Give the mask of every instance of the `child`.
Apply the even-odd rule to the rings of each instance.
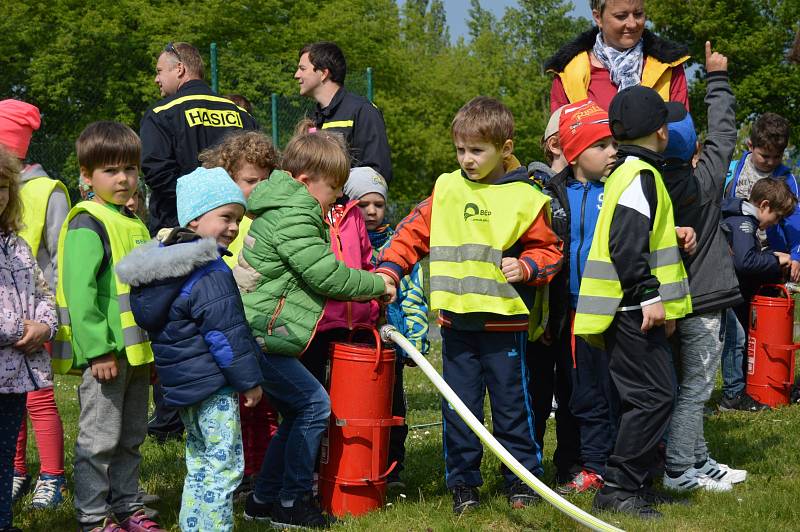
[[[237,184],[247,200],[254,189],[261,181],[265,180],[278,164],[278,154],[270,139],[262,133],[254,132],[233,133],[225,137],[222,142],[200,154],[199,158],[204,167],[209,168],[220,167],[226,170],[233,180]],[[270,440],[277,430],[278,424],[278,413],[266,398],[251,408],[244,408],[244,398],[240,396],[240,416],[245,465],[244,478],[236,493],[236,498],[245,497],[251,492],[255,477],[262,467],[263,459]],[[222,258],[231,268],[235,267],[245,239],[253,219],[246,212],[239,224],[239,233],[228,247],[229,253]]]
[[[202,152],[199,156],[200,161],[204,167],[209,168],[219,167],[224,168],[239,187],[247,200],[258,184],[266,179],[277,166],[279,157],[277,152],[270,139],[260,132],[253,132],[233,133],[225,137],[221,143]],[[244,238],[248,232],[253,219],[247,214],[240,223],[238,236],[228,248],[230,255],[224,257],[225,262],[232,268],[236,266],[238,256],[242,249]]]
[[[57,267],[57,246],[59,233],[69,209],[69,197],[65,186],[60,181],[50,178],[40,164],[24,165],[20,178],[20,199],[22,203],[22,226],[17,235],[27,242],[51,290],[55,286]],[[64,442],[63,427],[55,401],[53,386],[41,386],[27,394],[26,405],[36,437],[41,465],[31,504],[33,508],[52,508],[61,503],[65,492],[66,480],[64,476]],[[0,101],[0,144],[5,146],[22,162],[26,157],[33,130],[38,129],[41,122],[38,108],[26,102],[10,99]],[[27,447],[27,422],[23,415],[14,462],[14,473],[12,497],[15,501],[27,492],[32,478],[27,473],[26,453]]]
[[[387,185],[383,177],[370,167],[360,167],[352,169],[344,188],[344,194],[356,201],[365,221],[367,231],[372,248],[372,263],[376,266],[378,253],[387,246],[394,232],[390,225],[384,222],[388,192]],[[408,276],[403,277],[398,288],[397,300],[387,307],[386,314],[388,323],[394,326],[423,354],[427,354],[430,346],[427,338],[428,326],[428,308],[420,265],[416,264]],[[398,462],[387,478],[387,486],[391,488],[401,488],[405,486],[400,477],[405,461],[405,442],[408,432],[408,425],[391,427],[389,445],[389,463]],[[407,358],[402,350],[398,348],[397,352],[392,412],[393,416],[406,417],[406,400],[403,388],[403,369],[406,363],[414,364]]]
[[[74,461],[74,503],[81,530],[132,529],[162,530],[143,511],[138,488],[138,472],[141,459],[139,448],[146,435],[150,372],[153,355],[145,332],[137,326],[130,309],[129,286],[121,282],[114,273],[113,267],[136,246],[150,240],[145,225],[124,207],[137,187],[141,146],[138,136],[128,127],[120,123],[100,121],[87,125],[75,143],[81,178],[94,192],[93,200],[80,202],[70,212],[59,237],[57,297],[60,323],[53,354],[53,368],[63,374],[73,367],[83,373],[78,392],[80,411]]]
[[[736,145],[735,99],[728,81],[726,56],[711,51],[711,44],[706,42],[708,134],[701,153],[693,169],[692,163],[698,141],[690,114],[682,120],[668,124],[669,140],[664,156],[667,161],[663,171],[664,182],[675,206],[674,217],[677,225],[696,228],[697,250],[694,255],[684,255],[683,260],[688,273],[692,304],[692,315],[676,321],[676,336],[679,346],[679,391],[670,422],[666,447],[664,486],[677,491],[687,491],[700,488],[711,491],[729,491],[732,483],[745,481],[746,471],[733,469],[710,458],[703,430],[703,409],[713,390],[724,339],[726,309],[740,302],[739,288],[727,244],[719,225],[721,216],[719,204],[724,183],[724,173]]]
[[[241,481],[244,467],[237,391],[243,394],[245,407],[254,407],[261,398],[260,349],[250,334],[233,275],[221,256],[236,234],[246,207],[245,197],[223,168],[199,168],[178,180],[176,191],[180,228],[160,231],[157,240],[136,249],[118,263],[116,270],[120,280],[132,286],[131,305],[136,319],[151,335],[156,364],[166,405],[178,408],[186,430],[186,459],[187,471],[180,511],[180,526],[183,531],[231,531],[233,527],[233,492]]]
[[[28,246],[17,234],[21,227],[21,203],[19,191],[19,162],[9,151],[0,146],[0,261],[3,273],[0,283],[0,296],[3,308],[3,319],[0,323],[0,355],[2,362],[0,377],[0,488],[0,531],[20,531],[12,525],[12,503],[13,463],[19,429],[24,416],[27,392],[53,386],[49,356],[42,345],[54,337],[57,325],[54,301],[41,271]]]
[[[794,212],[798,199],[783,180],[763,179],[754,184],[748,201],[737,198],[728,198],[723,204],[723,222],[732,253],[735,268],[744,302],[734,309],[746,335],[747,330],[749,302],[761,284],[770,283],[781,283],[790,266],[791,254],[763,249],[757,234],[757,230],[765,230],[779,223]]]
[[[617,399],[608,370],[608,353],[571,334],[572,322],[578,299],[579,288],[603,199],[603,181],[608,175],[615,160],[616,151],[608,124],[608,114],[594,102],[586,100],[565,106],[558,133],[568,166],[545,184],[544,192],[551,197],[554,230],[564,242],[564,259],[562,268],[550,285],[549,345],[543,345],[540,351],[551,354],[545,365],[551,383],[554,365],[556,369],[555,391],[558,402],[556,414],[557,430],[557,447],[554,457],[559,492],[565,494],[582,492],[602,487],[606,464],[616,438]],[[549,405],[543,404],[536,413],[537,441],[543,442]],[[542,357],[538,352],[529,357],[533,383],[540,389]]]
[[[349,173],[349,162],[342,141],[329,133],[319,132],[295,136],[286,146],[282,161],[282,171],[274,171],[267,182],[257,188],[250,197],[248,207],[255,217],[239,263],[234,272],[243,295],[244,308],[253,334],[264,351],[264,387],[283,418],[277,433],[270,443],[254,492],[246,501],[245,519],[271,520],[277,526],[328,527],[333,518],[323,516],[312,497],[312,476],[322,434],[327,426],[330,409],[330,399],[322,386],[298,359],[312,339],[328,298],[368,300],[383,295],[394,296],[393,287],[374,274],[350,268],[338,261],[331,250],[323,215],[341,194],[341,188]]]
[[[680,103],[663,101],[655,90],[640,85],[620,90],[612,101],[609,110],[610,129],[619,145],[616,164],[605,183],[603,202],[581,282],[573,334],[589,336],[602,334],[609,358],[609,370],[620,399],[620,418],[615,446],[606,466],[604,485],[595,496],[592,507],[628,513],[643,518],[655,518],[661,515],[652,505],[670,501],[667,497],[645,488],[650,466],[655,462],[655,451],[667,427],[674,397],[672,359],[666,336],[665,321],[682,317],[692,311],[687,278],[680,256],[671,203],[659,171],[668,139],[667,123],[682,119],[687,111]]]
[[[461,170],[439,176],[432,195],[417,206],[398,226],[390,245],[380,253],[378,272],[388,275],[397,284],[430,252],[431,307],[440,310],[439,322],[442,326],[443,377],[478,419],[482,420],[486,388],[490,394],[495,438],[524,466],[538,476],[543,474],[540,451],[535,439],[525,355],[529,319],[537,296],[537,288],[549,282],[561,266],[561,243],[548,224],[549,199],[536,189],[523,166],[508,167],[513,152],[514,120],[509,110],[499,101],[483,96],[472,99],[458,111],[450,128]],[[479,504],[478,487],[483,483],[480,470],[482,444],[444,400],[442,404],[447,487],[453,494],[453,510],[457,515]],[[520,508],[538,501],[536,493],[504,467],[505,490],[511,507]]]

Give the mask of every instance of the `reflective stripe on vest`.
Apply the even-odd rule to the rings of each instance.
[[[149,240],[149,233],[143,223],[137,218],[129,218],[107,207],[91,201],[83,201],[75,206],[68,214],[59,236],[58,251],[58,284],[56,288],[56,299],[59,322],[59,328],[54,342],[52,363],[54,371],[58,373],[67,373],[73,366],[74,356],[72,330],[67,301],[63,289],[63,266],[64,246],[69,223],[78,213],[87,212],[102,224],[108,236],[112,254],[110,267],[117,263],[136,246]],[[127,360],[133,367],[153,362],[153,355],[147,333],[136,324],[131,308],[129,285],[121,283],[115,273],[115,285],[120,314],[121,334]]]
[[[580,52],[566,66],[563,71],[557,73],[562,82],[566,96],[571,103],[577,102],[587,98],[589,85],[591,78],[591,66],[589,52]],[[657,91],[664,101],[669,101],[671,84],[672,68],[686,62],[690,56],[684,56],[675,61],[668,63],[663,63],[651,56],[647,56],[643,66],[641,85],[650,87]]]
[[[527,182],[515,182],[497,185],[473,182],[463,177],[460,170],[439,176],[436,182],[431,217],[430,256],[430,275],[431,307],[458,313],[485,312],[503,315],[530,314],[529,310],[515,288],[507,282],[500,268],[503,252],[515,244],[528,229],[543,208],[547,208],[549,199]]]
[[[29,245],[35,259],[41,244],[41,239],[46,222],[47,209],[50,197],[54,190],[58,187],[63,191],[67,199],[67,203],[69,206],[69,195],[65,185],[61,181],[42,176],[32,179],[22,184],[20,191],[20,197],[23,207],[21,216],[23,227],[18,233]]]
[[[609,234],[615,208],[622,194],[635,177],[647,169],[654,174],[658,201],[650,239],[650,256],[648,261],[652,274],[656,276],[661,284],[659,294],[664,305],[667,319],[677,319],[691,312],[691,303],[687,276],[682,262],[675,232],[671,200],[658,171],[651,165],[635,157],[628,157],[623,165],[619,166],[606,182],[603,205],[601,209],[581,283],[574,327],[574,334],[586,335],[603,333],[612,322],[623,296],[623,292],[616,269],[611,260],[609,249]]]

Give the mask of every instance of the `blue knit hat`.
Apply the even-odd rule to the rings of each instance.
[[[691,115],[688,112],[685,117],[680,121],[668,123],[669,137],[668,144],[663,154],[666,159],[675,158],[684,161],[690,161],[696,150],[697,136]]]
[[[242,192],[224,169],[219,167],[209,169],[201,167],[178,179],[176,188],[177,204],[177,212],[179,224],[183,227],[187,226],[189,222],[212,210],[227,204],[236,203],[247,209],[246,201]]]

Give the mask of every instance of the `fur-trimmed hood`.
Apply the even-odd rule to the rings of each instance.
[[[136,248],[119,262],[115,268],[120,281],[133,287],[145,285],[164,280],[184,278],[200,267],[219,258],[220,254],[217,242],[212,238],[199,238],[194,241],[165,245],[156,239]]]
[[[561,47],[545,64],[545,71],[563,72],[567,64],[579,53],[590,51],[593,47],[600,28],[596,27],[581,33],[578,37]],[[661,38],[645,28],[642,38],[643,42],[643,50],[645,57],[651,56],[664,63],[671,63],[689,54],[688,46]]]

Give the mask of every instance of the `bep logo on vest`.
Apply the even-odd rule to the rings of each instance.
[[[241,117],[238,111],[234,110],[223,110],[200,108],[195,108],[184,111],[188,127],[194,127],[200,125],[208,127],[236,127],[243,128]]]
[[[474,218],[472,221],[481,222],[488,222],[492,212],[487,209],[482,209],[474,203],[466,203],[464,207],[463,216],[464,214],[464,221]]]

